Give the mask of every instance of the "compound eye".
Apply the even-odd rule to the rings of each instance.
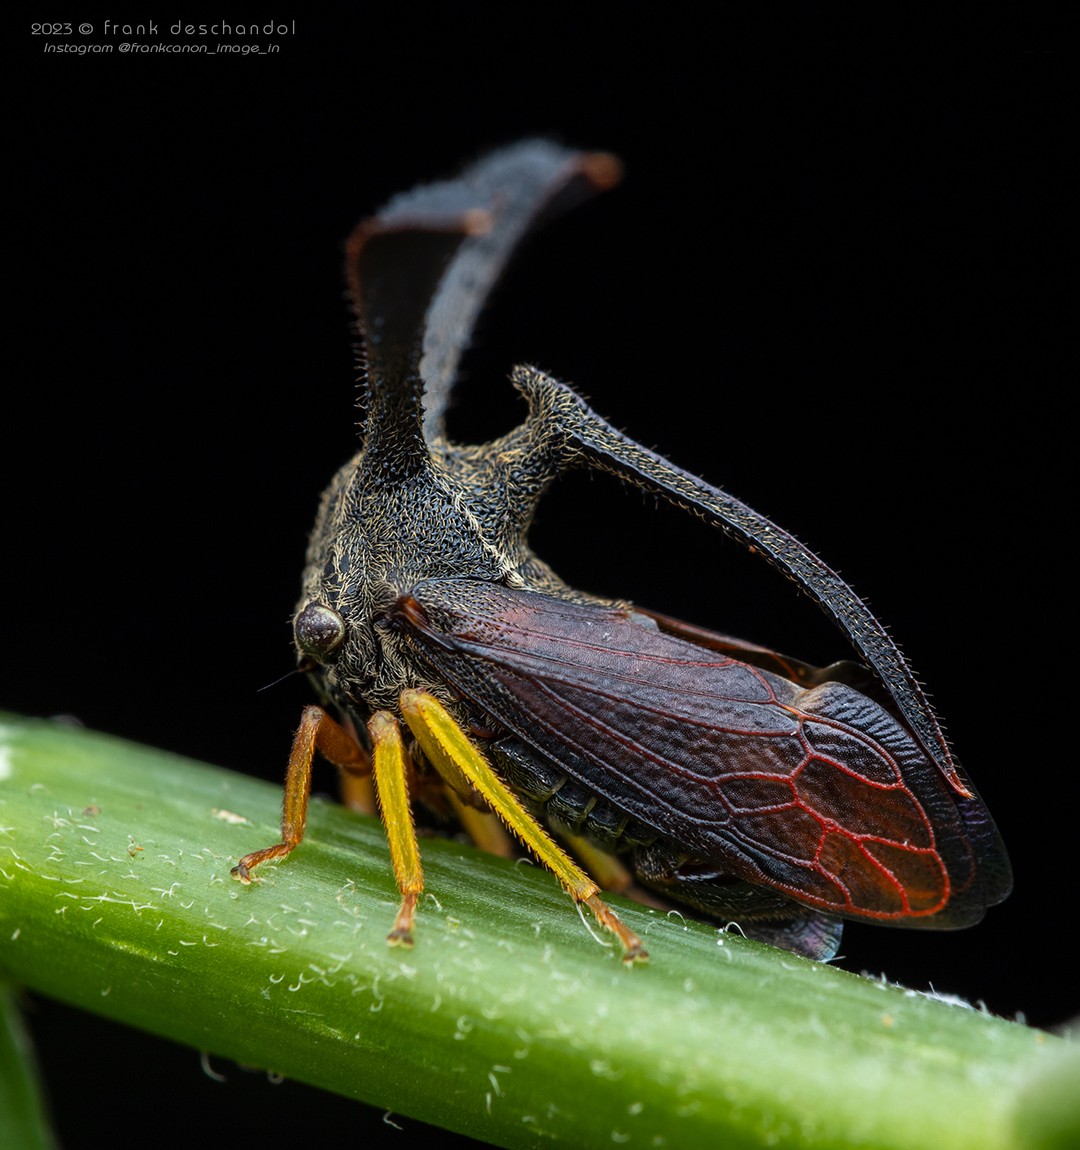
[[[306,654],[316,659],[323,660],[339,647],[345,637],[346,627],[344,620],[337,612],[320,603],[309,603],[294,619],[294,634],[297,645]]]

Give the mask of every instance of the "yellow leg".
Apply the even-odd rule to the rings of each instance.
[[[508,834],[503,825],[493,813],[466,805],[452,788],[446,788],[446,795],[451,807],[463,830],[474,844],[482,850],[498,857],[515,858],[516,850],[513,839]]]
[[[423,690],[407,690],[400,697],[402,714],[429,761],[452,786],[463,776],[483,797],[508,828],[556,877],[572,897],[590,908],[601,925],[615,935],[623,948],[625,962],[642,961],[648,958],[640,940],[599,897],[599,887],[564,852],[495,773],[485,759],[438,700]]]
[[[375,714],[367,725],[372,742],[376,790],[389,845],[392,863],[402,900],[393,929],[387,939],[393,945],[413,946],[412,927],[418,898],[423,889],[423,877],[416,834],[408,795],[407,758],[402,742],[399,724],[391,713],[383,711]]]
[[[559,836],[572,853],[595,878],[602,889],[611,893],[623,894],[632,888],[634,884],[633,876],[617,857],[599,848],[581,836],[567,832]]]

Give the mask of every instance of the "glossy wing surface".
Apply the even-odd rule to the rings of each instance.
[[[961,926],[979,920],[988,899],[978,869],[981,854],[998,841],[979,799],[960,799],[907,731],[879,705],[844,684],[829,682],[807,688],[631,619],[626,612],[468,580],[427,580],[399,600],[393,616],[435,669],[484,712],[587,786],[697,859],[723,864],[732,874],[834,914],[916,925]]]

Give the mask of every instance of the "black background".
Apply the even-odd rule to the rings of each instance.
[[[1064,515],[1065,462],[1074,424],[1064,397],[1064,158],[1076,126],[1063,111],[1071,72],[1050,28],[985,9],[945,26],[878,14],[866,25],[802,4],[745,22],[723,8],[716,24],[620,7],[450,10],[407,6],[400,16],[297,17],[296,34],[245,38],[281,51],[260,56],[54,55],[25,27],[13,165],[16,319],[5,425],[4,707],[32,714],[74,714],[89,726],[277,780],[307,686],[299,679],[259,692],[292,668],[289,627],[307,533],[322,486],[353,449],[354,364],[340,269],[342,242],[356,221],[392,194],[528,133],[617,152],[627,164],[623,186],[560,221],[524,250],[482,327],[453,427],[462,438],[482,438],[520,415],[504,373],[526,360],[576,384],[613,423],[775,518],[845,574],[887,623],[922,676],[1012,852],[1017,889],[980,927],[955,935],[848,927],[843,965],[983,1002],[994,1012],[1053,1027],[1077,1012],[1075,968],[1060,931],[1072,916],[1077,791],[1065,613],[1072,518]],[[562,483],[542,505],[533,543],[565,578],[822,662],[846,654],[840,638],[786,582],[698,527],[600,479]],[[83,1146],[106,1098],[111,1140],[145,1137],[137,1098],[190,1096],[191,1106],[170,1111],[171,1133],[224,1140],[233,1129],[254,1144],[300,1121],[311,1137],[401,1138],[375,1111],[226,1067],[227,1086],[203,1078],[195,1054],[35,999],[30,1012],[66,1146]],[[197,15],[161,8],[158,35],[109,38],[176,43],[167,25]]]

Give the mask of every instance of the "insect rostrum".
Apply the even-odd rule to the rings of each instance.
[[[363,431],[360,452],[338,472],[324,496],[311,539],[294,633],[299,656],[342,723],[315,705],[306,710],[290,756],[280,843],[244,857],[233,872],[245,881],[260,863],[289,854],[303,834],[312,760],[317,750],[351,776],[374,775],[402,901],[390,941],[409,943],[423,878],[410,805],[417,801],[452,810],[480,837],[493,841],[475,811],[489,808],[618,939],[628,960],[645,957],[641,944],[599,897],[599,887],[544,828],[593,859],[618,857],[641,885],[771,943],[822,959],[835,953],[844,917],[912,927],[957,928],[977,922],[1012,886],[1008,857],[986,809],[954,761],[933,712],[895,645],[858,597],[821,560],[767,519],[614,430],[565,385],[524,366],[512,375],[529,408],[525,423],[491,444],[464,447],[447,441],[441,420],[478,313],[517,242],[539,220],[619,178],[615,159],[529,140],[490,155],[452,181],[416,188],[361,224],[347,246],[347,271],[363,348]],[[854,663],[818,669],[742,641],[571,588],[528,548],[527,533],[537,502],[553,479],[574,467],[605,471],[688,510],[755,548],[797,581],[841,625],[870,671]]]

